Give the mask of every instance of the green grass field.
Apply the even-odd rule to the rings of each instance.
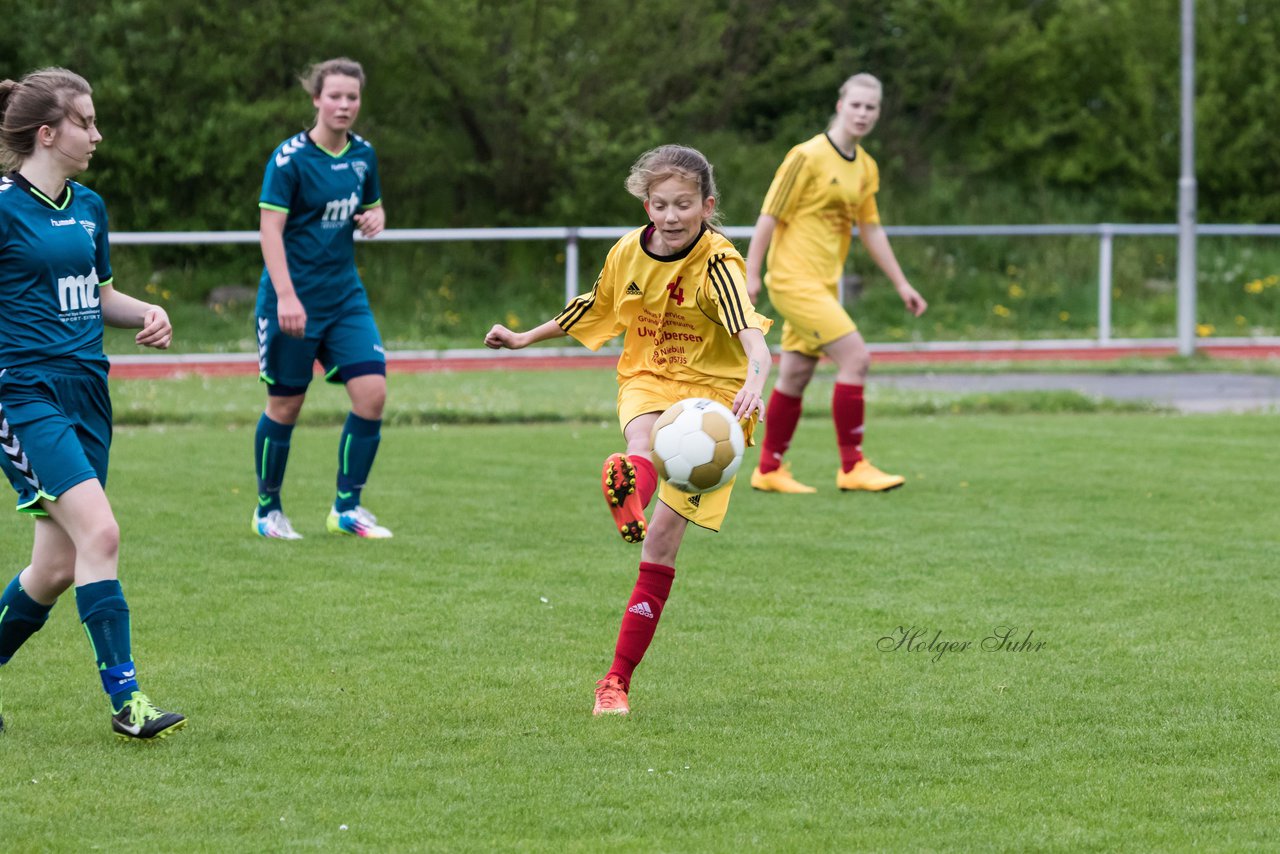
[[[392,379],[394,412],[365,501],[397,534],[383,543],[336,540],[322,532],[333,483],[340,391],[318,390],[293,443],[285,505],[305,540],[293,544],[252,539],[251,426],[260,392],[243,380],[115,383],[116,407],[139,425],[118,429],[109,491],[124,531],[122,575],[131,604],[141,683],[157,702],[190,715],[188,730],[159,745],[117,744],[70,599],[0,674],[8,730],[0,739],[0,850],[436,850],[440,851],[1271,850],[1280,845],[1274,623],[1280,520],[1274,416],[1184,416],[1121,412],[1011,395],[996,409],[942,400],[924,416],[896,398],[874,398],[867,448],[882,467],[908,475],[907,488],[880,496],[835,493],[833,433],[816,396],[791,454],[796,474],[823,488],[817,496],[771,496],[738,487],[724,534],[690,531],[658,636],[634,681],[629,719],[592,719],[592,684],[607,668],[639,552],[613,535],[596,484],[599,460],[618,446],[608,379],[592,371],[557,375],[439,375]],[[29,524],[12,513],[0,522],[0,544],[13,572],[29,550]],[[942,653],[886,648],[911,627],[971,647]],[[979,648],[1002,625],[1044,646],[1020,652]],[[519,408],[541,413],[542,423],[512,423]]]

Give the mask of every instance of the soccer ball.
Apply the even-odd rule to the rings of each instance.
[[[651,457],[659,476],[680,491],[695,494],[711,492],[722,487],[732,479],[740,466],[745,446],[744,433],[732,412],[722,404],[706,398],[690,398],[678,402],[663,413],[653,427]]]

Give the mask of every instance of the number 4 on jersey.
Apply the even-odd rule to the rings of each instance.
[[[667,289],[671,294],[671,298],[675,300],[678,305],[683,305],[684,294],[681,286],[682,276],[678,276],[676,280],[667,285]]]

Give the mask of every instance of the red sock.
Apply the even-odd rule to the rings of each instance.
[[[865,406],[862,385],[835,383],[832,400],[832,409],[838,447],[841,459],[842,471],[848,472],[863,458],[861,447],[864,430]]]
[[[778,469],[795,433],[801,413],[802,397],[786,395],[775,388],[772,392],[766,409],[765,428],[759,466],[762,473],[768,473]]]
[[[658,481],[656,471],[651,461],[647,456],[638,454],[628,455],[628,460],[634,465],[636,472],[636,481],[637,493],[641,501],[642,506],[647,507],[657,487]]]
[[[675,572],[675,568],[641,561],[639,568],[639,576],[623,616],[613,662],[607,676],[618,676],[628,690],[632,673],[643,657],[653,637],[658,621],[671,588]]]

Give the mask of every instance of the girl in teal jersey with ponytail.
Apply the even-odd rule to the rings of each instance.
[[[165,310],[121,293],[113,287],[105,205],[96,193],[70,179],[87,168],[102,137],[97,128],[89,83],[66,69],[50,68],[0,83],[0,159],[14,170],[0,178],[0,290],[6,301],[0,321],[0,463],[18,495],[18,509],[36,518],[31,562],[0,592],[0,670],[44,623],[57,598],[74,584],[76,605],[113,710],[112,730],[125,740],[162,738],[185,726],[185,716],[157,709],[140,690],[131,648],[130,613],[118,577],[119,528],[105,492],[112,417],[102,343],[103,325],[139,329],[137,344],[163,349],[169,346],[173,331]]]

